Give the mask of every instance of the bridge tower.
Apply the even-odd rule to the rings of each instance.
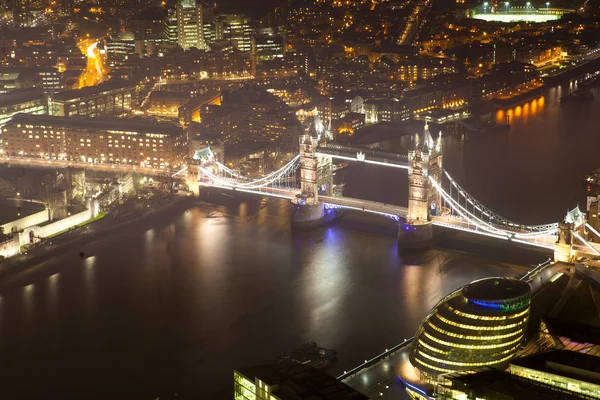
[[[322,224],[325,217],[325,208],[323,203],[319,201],[319,193],[320,183],[323,179],[323,171],[327,172],[331,170],[331,164],[326,168],[320,168],[319,158],[315,154],[319,139],[310,135],[304,135],[300,137],[300,169],[301,193],[291,200],[291,222],[293,227],[308,227]]]
[[[573,223],[564,221],[566,222],[559,222],[558,227],[558,239],[554,246],[554,260],[557,262],[571,262],[572,246],[572,232],[574,225]]]
[[[425,248],[431,245],[433,237],[433,228],[431,220],[431,215],[438,215],[441,209],[441,195],[432,187],[431,178],[441,185],[442,171],[441,131],[437,142],[432,138],[426,122],[422,141],[408,152],[408,214],[399,224],[398,238],[400,246],[406,248]]]

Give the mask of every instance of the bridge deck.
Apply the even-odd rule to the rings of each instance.
[[[325,202],[323,203],[345,208],[359,210],[376,213],[388,216],[399,217],[407,216],[408,208],[404,207],[382,203],[353,198],[343,197],[319,196],[319,200]]]
[[[342,159],[353,160],[399,167],[406,168],[408,167],[408,159],[407,155],[400,154],[374,149],[355,147],[354,147],[329,143],[320,145],[316,149],[316,155],[324,155]],[[364,154],[364,160],[358,158],[358,153]]]

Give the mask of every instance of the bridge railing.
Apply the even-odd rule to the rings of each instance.
[[[393,356],[398,352],[408,345],[414,340],[414,336],[406,339],[402,342],[396,345],[391,348],[386,350],[380,354],[368,360],[356,367],[348,371],[344,371],[344,373],[337,377],[338,380],[343,381],[358,374],[363,371],[377,364],[382,361],[387,359]]]

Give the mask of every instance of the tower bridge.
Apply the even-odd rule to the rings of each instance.
[[[319,138],[307,135],[300,137],[299,154],[278,170],[257,178],[246,177],[207,156],[206,152],[188,163],[188,185],[197,192],[202,187],[212,187],[260,195],[291,199],[291,225],[297,227],[308,227],[322,224],[335,216],[338,209],[358,210],[385,216],[398,222],[398,242],[401,247],[418,249],[430,246],[434,236],[434,226],[466,232],[553,251],[555,260],[566,262],[580,256],[592,258],[600,256],[600,245],[587,240],[593,235],[600,239],[600,234],[586,223],[584,214],[577,208],[570,211],[562,221],[541,225],[524,225],[509,220],[497,214],[478,201],[459,185],[443,167],[443,154],[440,135],[434,140],[426,123],[424,132],[419,143],[405,155],[374,149],[360,148],[330,143],[321,143]],[[408,207],[333,195],[333,158],[396,168],[406,169],[408,174]],[[300,182],[297,182],[298,170]]]

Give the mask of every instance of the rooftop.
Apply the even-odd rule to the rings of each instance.
[[[5,126],[9,127],[16,124],[30,124],[34,125],[39,124],[43,125],[68,127],[92,130],[96,130],[104,132],[111,130],[125,130],[134,131],[140,133],[160,133],[174,135],[181,133],[182,128],[174,123],[166,122],[156,122],[145,120],[139,117],[127,119],[120,119],[105,117],[100,118],[78,117],[66,117],[43,115],[37,115],[20,113],[13,116],[11,120]]]
[[[497,301],[520,297],[530,293],[530,288],[529,284],[516,279],[496,277],[497,278],[485,278],[471,283],[465,286],[462,290],[462,294],[469,299],[473,300],[492,301]]]
[[[104,82],[94,86],[91,86],[80,89],[74,89],[56,93],[54,97],[54,101],[67,101],[79,98],[92,96],[101,94],[105,92],[127,88],[134,88],[134,84],[128,81],[115,79]]]
[[[526,357],[514,359],[510,365],[514,365],[554,374],[566,377],[596,384],[600,384],[600,358],[598,357],[571,351],[558,350],[556,351],[545,352]]]
[[[486,369],[475,373],[465,372],[447,375],[447,378],[452,380],[452,386],[464,391],[474,393],[477,398],[485,396],[484,398],[506,398],[536,400],[556,399],[565,400],[578,399],[578,396],[562,393],[558,393],[534,384],[528,383],[518,379],[508,373],[492,369]]]
[[[567,321],[549,316],[544,318],[545,323],[555,335],[566,337],[578,342],[582,342],[600,345],[600,327],[594,326],[579,322]]]
[[[13,105],[27,102],[45,98],[42,89],[38,88],[28,88],[18,90],[8,93],[2,94],[0,97],[0,107],[9,106]]]
[[[350,387],[324,372],[314,368],[293,363],[287,364],[275,364],[256,366],[238,369],[238,373],[253,381],[257,378],[264,382],[270,386],[279,385],[277,389],[273,391],[274,395],[283,400],[291,399],[296,400],[304,399],[311,400],[337,400],[348,399],[365,400],[369,398],[358,392]]]

